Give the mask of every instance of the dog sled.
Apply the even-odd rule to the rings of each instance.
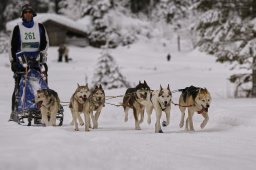
[[[43,58],[38,54],[40,53],[31,52],[28,54],[19,56],[17,59],[21,65],[25,68],[25,72],[16,72],[14,76],[20,81],[15,85],[14,94],[15,98],[13,111],[11,115],[11,119],[19,124],[31,126],[32,125],[42,125],[41,121],[42,115],[40,109],[40,103],[35,103],[35,97],[37,90],[42,89],[49,89],[47,82],[47,65],[42,63]],[[60,108],[57,113],[56,120],[56,125],[62,126],[64,117],[64,110],[62,105],[60,105]]]

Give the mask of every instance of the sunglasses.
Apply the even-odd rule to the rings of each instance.
[[[33,14],[32,13],[32,11],[28,10],[23,12],[24,14],[29,13]]]

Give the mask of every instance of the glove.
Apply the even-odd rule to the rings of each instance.
[[[24,60],[23,56],[24,58],[24,54],[21,50],[20,52],[17,52],[16,55],[16,60],[20,62],[21,63],[25,62],[22,60]]]
[[[11,69],[14,73],[19,72],[24,72],[25,70],[26,69],[22,67],[19,63],[15,62],[11,62]]]
[[[14,73],[18,71],[18,63],[16,62],[11,62],[11,69]]]
[[[46,58],[47,54],[48,53],[44,52],[41,51],[38,56],[36,60],[40,63],[46,63],[47,60],[47,56]]]

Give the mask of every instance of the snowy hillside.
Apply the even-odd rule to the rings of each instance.
[[[244,169],[249,170],[255,169],[256,143],[256,133],[255,99],[234,99],[230,97],[232,89],[227,79],[230,73],[225,65],[215,63],[215,57],[187,49],[179,53],[176,49],[175,42],[169,43],[164,47],[159,42],[151,40],[151,43],[142,41],[128,47],[119,47],[110,52],[115,59],[122,73],[128,81],[137,84],[139,80],[146,80],[152,89],[158,89],[160,84],[166,88],[168,83],[172,90],[186,87],[191,85],[205,87],[212,93],[213,101],[209,110],[209,122],[204,129],[199,129],[202,118],[198,113],[194,117],[195,132],[187,132],[179,128],[180,113],[177,107],[172,105],[170,126],[162,129],[166,133],[160,134],[154,133],[155,114],[150,125],[144,121],[141,126],[142,130],[134,130],[134,118],[130,111],[128,123],[124,123],[124,113],[122,108],[106,104],[99,119],[99,129],[84,133],[82,126],[79,132],[75,132],[73,127],[69,124],[71,120],[71,114],[68,107],[64,106],[64,125],[60,127],[34,127],[20,126],[13,122],[8,122],[11,106],[11,95],[14,83],[10,69],[7,54],[1,54],[0,67],[0,95],[0,154],[0,169],[7,170],[23,170],[27,169],[40,170],[62,170],[79,169],[100,170],[104,169],[115,170],[154,170],[158,169],[165,170],[173,169],[178,170],[210,170],[214,169],[223,170],[231,169],[236,170]],[[85,48],[70,47],[70,56],[73,60],[69,63],[57,63],[57,48],[51,47],[48,54],[49,76],[49,86],[58,92],[61,101],[69,101],[78,83],[84,85],[87,76],[90,85],[97,60],[101,55],[101,50],[89,47]],[[126,89],[106,90],[106,96],[123,95]],[[121,98],[106,101],[115,104],[122,102]],[[173,93],[173,100],[176,104],[180,93]],[[170,62],[165,61],[168,52],[172,57]]]

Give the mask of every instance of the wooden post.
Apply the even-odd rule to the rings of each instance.
[[[177,39],[178,50],[180,53],[181,48],[180,50],[180,36],[178,34]]]

